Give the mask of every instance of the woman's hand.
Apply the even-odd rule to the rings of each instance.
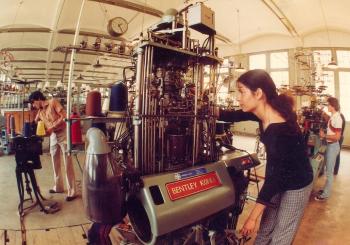
[[[243,236],[247,236],[253,232],[255,228],[256,224],[256,219],[253,219],[249,217],[248,218],[245,222],[245,223],[241,229],[240,232]]]

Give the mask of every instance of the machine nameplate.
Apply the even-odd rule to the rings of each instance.
[[[216,173],[217,172],[211,172],[209,173],[200,175],[195,177],[169,183],[166,184],[166,187],[170,200],[174,201],[182,198],[214,188],[222,185],[222,184]]]
[[[208,172],[206,168],[199,168],[197,169],[193,169],[177,173],[175,173],[175,180],[180,180],[185,179],[199,175],[204,174]]]

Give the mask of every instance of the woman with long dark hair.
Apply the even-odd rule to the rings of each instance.
[[[265,144],[267,157],[266,168],[265,181],[260,191],[255,205],[249,216],[246,220],[240,232],[244,235],[248,235],[255,229],[259,217],[262,216],[255,244],[276,244],[280,245],[292,243],[299,225],[309,198],[312,187],[313,172],[308,157],[305,143],[301,132],[297,122],[296,114],[293,109],[293,99],[287,95],[283,94],[278,95],[275,84],[269,74],[263,70],[251,70],[240,76],[237,81],[238,93],[237,99],[243,111],[247,113],[246,119],[250,120],[254,119],[260,123],[262,131],[261,134],[261,141]],[[221,120],[236,121],[234,113],[225,112],[219,115]]]

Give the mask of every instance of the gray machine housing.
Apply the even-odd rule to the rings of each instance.
[[[166,184],[172,182],[176,181],[177,173],[168,173],[142,177],[145,186],[138,193],[133,196],[129,196],[127,204],[128,212],[130,218],[137,236],[145,244],[156,244],[158,237],[186,226],[190,225],[227,208],[233,205],[236,201],[236,191],[229,173],[229,168],[236,168],[242,164],[242,160],[247,158],[247,153],[235,152],[229,155],[231,156],[217,162],[191,168],[186,170],[206,169],[207,173],[211,172],[215,172],[219,178],[222,185],[173,201],[169,198],[169,194],[167,193]],[[141,217],[140,213],[148,217]],[[160,190],[155,192],[155,188]]]

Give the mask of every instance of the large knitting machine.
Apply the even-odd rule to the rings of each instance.
[[[238,239],[232,232],[229,236],[227,230],[234,230],[245,201],[248,178],[243,172],[258,164],[258,160],[244,151],[237,151],[222,140],[222,131],[218,132],[214,112],[216,105],[216,91],[218,76],[217,71],[221,61],[217,56],[215,45],[215,32],[214,13],[201,3],[190,6],[181,11],[169,10],[159,23],[150,28],[134,51],[135,67],[130,69],[136,72],[134,78],[124,82],[128,87],[129,107],[123,114],[132,119],[118,123],[115,135],[114,155],[121,165],[125,167],[124,176],[120,183],[124,188],[117,188],[120,203],[125,201],[125,207],[134,230],[141,243],[148,244],[238,244]],[[198,40],[190,39],[190,27],[205,36],[205,40],[201,46]],[[88,212],[91,219],[97,222],[101,222],[94,213],[108,212],[108,210],[97,210]],[[120,211],[120,220],[126,212]]]

